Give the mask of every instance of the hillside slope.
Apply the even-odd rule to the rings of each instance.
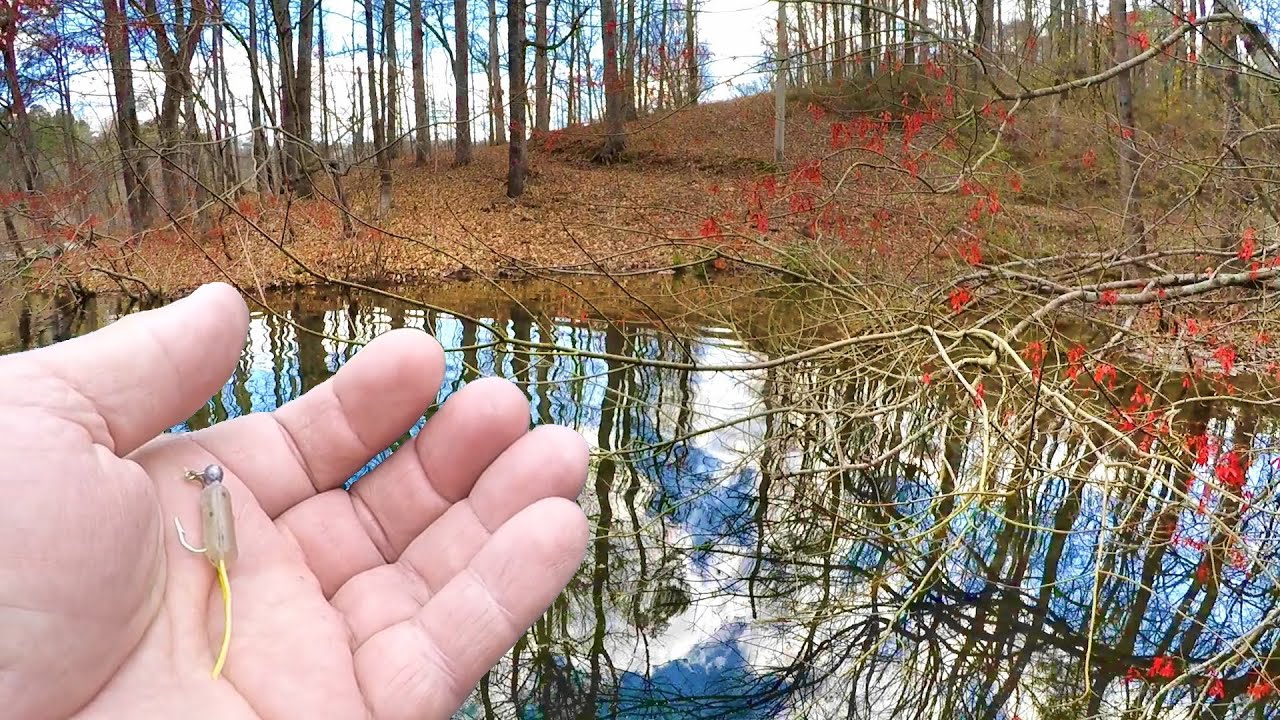
[[[1079,249],[1085,230],[1097,227],[1098,217],[1020,201],[1021,177],[1002,157],[989,161],[984,181],[960,176],[951,113],[907,109],[855,114],[813,97],[793,101],[789,109],[786,168],[773,167],[772,98],[756,96],[641,118],[628,124],[628,151],[622,163],[600,167],[587,159],[600,139],[600,127],[573,127],[530,140],[531,177],[525,196],[515,203],[505,198],[506,147],[477,147],[472,165],[452,168],[450,148],[438,148],[425,166],[414,166],[410,157],[395,160],[393,209],[386,219],[375,218],[377,176],[372,168],[354,169],[344,182],[357,226],[354,237],[343,237],[337,207],[325,197],[290,204],[279,198],[244,197],[218,212],[209,227],[162,231],[93,252],[72,253],[37,268],[38,282],[48,285],[74,274],[89,290],[138,289],[143,284],[162,294],[178,292],[219,276],[249,287],[314,283],[325,277],[367,281],[428,280],[479,274],[631,272],[706,262],[716,271],[733,265],[716,257],[767,258],[801,243],[869,272],[920,271],[922,259],[937,258],[953,265],[978,239],[998,253],[1005,244],[1025,249],[1025,237],[1067,238]]]

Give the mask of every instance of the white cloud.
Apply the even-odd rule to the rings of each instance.
[[[699,8],[698,32],[712,54],[708,73],[718,83],[711,95],[714,100],[732,96],[732,87],[750,82],[761,76],[760,69],[766,59],[764,38],[773,36],[772,18],[776,12],[776,5],[768,0],[705,0]]]

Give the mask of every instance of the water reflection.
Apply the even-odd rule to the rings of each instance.
[[[971,493],[982,455],[971,406],[941,394],[906,395],[866,366],[814,361],[748,371],[692,373],[645,364],[644,360],[687,360],[720,365],[758,361],[767,353],[729,328],[681,326],[679,339],[652,323],[589,321],[551,306],[522,303],[472,288],[469,296],[440,299],[452,313],[343,293],[302,293],[274,298],[271,311],[254,311],[247,348],[233,377],[201,411],[172,431],[186,432],[250,412],[270,411],[323,381],[358,351],[359,343],[395,327],[430,331],[450,352],[438,402],[482,375],[507,376],[525,389],[535,423],[563,423],[578,428],[595,448],[585,502],[596,524],[587,561],[567,591],[482,683],[459,717],[534,718],[1061,718],[1162,716],[1267,717],[1274,715],[1277,621],[1274,417],[1265,406],[1188,403],[1162,447],[1168,460],[1139,463],[1099,452],[1107,437],[1017,409],[994,452],[998,493]],[[85,307],[54,303],[19,317],[8,348],[47,344],[106,322],[133,309],[108,298]],[[556,344],[562,354],[525,354],[502,338]],[[354,476],[352,482],[392,451],[394,445]],[[580,353],[634,358],[626,363]]]

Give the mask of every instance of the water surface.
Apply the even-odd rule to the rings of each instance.
[[[584,502],[595,525],[588,559],[565,593],[481,685],[458,717],[537,718],[1113,718],[1138,708],[1157,716],[1264,717],[1274,714],[1277,620],[1274,410],[1255,404],[1187,403],[1175,418],[1176,435],[1162,440],[1171,456],[1189,452],[1189,467],[1102,462],[1115,438],[1046,422],[1018,423],[1018,408],[998,423],[997,445],[984,445],[967,399],[943,393],[906,395],[878,359],[893,356],[892,344],[856,362],[826,359],[758,367],[778,352],[759,330],[764,317],[775,332],[797,317],[784,301],[749,297],[746,311],[728,318],[699,313],[695,302],[647,303],[605,285],[516,285],[498,288],[477,284],[437,290],[401,290],[432,307],[333,289],[276,294],[253,312],[247,348],[234,375],[203,409],[172,431],[185,432],[252,412],[269,412],[328,378],[368,340],[395,327],[421,328],[446,347],[447,371],[438,402],[480,376],[508,377],[527,393],[534,423],[561,423],[580,430],[594,449]],[[0,330],[7,351],[57,342],[136,309],[120,298],[100,298],[84,306],[30,303]],[[1232,458],[1242,458],[1242,487],[1222,493],[1221,479]],[[654,362],[757,367],[693,373]],[[561,352],[530,354],[507,340],[555,344]],[[983,453],[1003,457],[991,480],[980,480]]]

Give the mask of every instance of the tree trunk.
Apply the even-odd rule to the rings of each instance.
[[[860,7],[860,21],[861,43],[859,55],[861,59],[866,78],[874,77],[876,60],[873,47],[873,35],[871,14],[869,4],[863,3]]]
[[[245,191],[245,187],[239,146],[238,105],[236,97],[230,90],[229,78],[225,78],[224,83],[229,101],[230,138],[228,142],[229,161],[236,187],[236,196],[242,195]]]
[[[314,33],[314,5],[304,2],[298,24],[297,52],[295,61],[291,14],[288,0],[272,0],[273,17],[275,22],[280,64],[280,122],[285,144],[284,160],[284,180],[287,187],[300,197],[310,197],[312,193],[309,169],[310,111],[311,76],[311,55]]]
[[[1175,87],[1180,88],[1184,86],[1184,81],[1187,76],[1186,69],[1184,64],[1187,60],[1187,45],[1184,37],[1180,36],[1175,42],[1171,49],[1173,57],[1173,78]],[[1173,7],[1176,18],[1185,18],[1185,0],[1175,0]]]
[[[525,0],[510,0],[508,6],[508,79],[511,96],[511,119],[509,149],[509,162],[507,196],[515,199],[523,194],[527,171],[526,144],[526,121],[527,93],[525,85],[525,57],[526,53]]]
[[[797,39],[798,43],[797,51],[801,59],[796,69],[796,83],[801,86],[812,83],[813,54],[807,27],[807,15],[804,4],[797,4],[796,15],[798,35]]]
[[[700,91],[700,80],[697,43],[695,34],[696,20],[696,0],[686,0],[685,44],[687,79],[686,101],[692,105],[698,102]]]
[[[398,53],[395,34],[395,15],[397,4],[395,0],[383,0],[383,36],[384,48],[383,59],[386,69],[383,77],[385,82],[383,95],[386,111],[387,154],[388,162],[399,157],[401,144],[399,98],[399,84]]]
[[[785,157],[785,133],[787,78],[789,59],[786,5],[783,0],[779,0],[778,4],[776,25],[777,47],[777,66],[775,78],[774,163],[780,167]]]
[[[230,162],[230,149],[231,135],[229,119],[229,93],[224,93],[222,80],[224,73],[223,51],[220,34],[223,27],[215,24],[213,30],[211,61],[214,106],[210,129],[216,144],[209,149],[213,157],[213,174],[218,180],[217,186],[219,194],[228,192],[233,188],[232,175],[232,166]]]
[[[1249,190],[1246,174],[1236,154],[1242,135],[1242,93],[1240,73],[1241,63],[1238,50],[1238,29],[1235,23],[1222,23],[1216,40],[1226,59],[1218,70],[1221,78],[1224,115],[1224,127],[1222,141],[1222,148],[1235,150],[1226,152],[1223,157],[1223,175],[1221,181],[1228,191],[1227,197],[1238,198]],[[1246,209],[1237,205],[1233,214],[1235,221],[1234,233],[1225,234],[1222,239],[1222,250],[1229,250],[1239,238],[1239,234],[1246,220]],[[1224,13],[1229,11],[1221,2],[1215,2],[1213,8],[1214,13]]]
[[[366,54],[368,77],[369,114],[372,120],[374,151],[380,179],[378,217],[385,217],[389,211],[391,203],[391,177],[386,148],[386,140],[383,122],[383,114],[378,98],[377,62],[375,56],[375,40],[373,0],[364,0],[364,6],[366,33]],[[388,3],[395,0],[383,0]]]
[[[271,187],[271,177],[269,159],[269,150],[262,116],[261,97],[262,93],[258,62],[258,41],[257,0],[247,0],[249,23],[249,57],[251,80],[251,121],[252,125],[255,186],[259,192],[268,192]]]
[[[992,50],[994,14],[994,0],[977,0],[977,10],[975,22],[974,41],[977,50],[986,52],[984,59],[988,58]]]
[[[1080,59],[1082,52],[1082,37],[1086,30],[1086,23],[1089,16],[1086,9],[1085,0],[1081,0],[1073,5],[1073,13],[1069,31],[1071,44],[1070,45],[1071,51],[1066,66],[1070,75],[1078,74],[1078,70],[1081,66]]]
[[[321,125],[321,156],[327,160],[330,156],[329,101],[329,96],[327,84],[326,57],[326,43],[323,8],[321,0],[316,0],[315,12],[317,16],[318,50],[318,59]]]
[[[637,95],[638,111],[646,114],[651,111],[651,90],[650,83],[653,52],[652,43],[646,41],[643,33],[639,35],[637,54],[638,68],[636,72],[637,78]],[[645,27],[648,28],[648,20],[651,16],[653,0],[642,0],[643,4],[640,9],[640,16],[645,19]]]
[[[995,2],[991,0],[994,18],[991,25],[994,36],[992,40],[992,55],[999,58],[999,51],[1004,45],[1006,26],[1003,21],[1004,4]]]
[[[548,53],[546,49],[548,42],[548,10],[549,0],[534,0],[535,10],[535,130],[545,133],[550,131],[550,89],[548,83]]]
[[[164,88],[156,124],[161,146],[162,171],[170,213],[177,214],[187,207],[191,186],[181,169],[182,165],[193,165],[181,162],[182,138],[178,125],[181,118],[183,101],[194,92],[191,81],[190,66],[202,34],[208,7],[204,2],[195,1],[190,5],[190,18],[184,18],[184,6],[181,0],[173,4],[172,41],[169,35],[170,27],[162,16],[155,0],[143,0],[147,21],[154,37],[156,53],[164,80]]]
[[[471,126],[469,88],[470,62],[468,17],[467,12],[467,0],[454,0],[455,44],[454,61],[456,134],[455,143],[455,165],[465,165],[471,161]]]
[[[833,18],[834,52],[831,68],[831,76],[834,84],[838,86],[842,84],[844,79],[844,62],[846,54],[844,19],[844,12],[842,4],[836,4]]]
[[[1062,0],[1049,0],[1049,14],[1045,29],[1045,46],[1044,58],[1051,61],[1063,54],[1061,46],[1068,40],[1062,24]],[[1024,12],[1027,27],[1026,32],[1027,44],[1024,48],[1024,60],[1032,63],[1036,62],[1039,30],[1034,21],[1034,6],[1030,4]]]
[[[209,188],[214,187],[214,165],[211,161],[210,146],[206,143],[201,143],[200,128],[195,111],[194,93],[197,89],[191,88],[184,98],[183,106],[185,119],[185,140],[191,149],[187,158],[187,172],[190,186],[189,201],[194,203],[194,210],[205,207],[208,198]],[[218,139],[211,127],[208,135]],[[215,114],[214,123],[217,122]]]
[[[26,191],[31,192],[37,190],[39,173],[36,155],[36,145],[30,124],[25,102],[24,92],[20,85],[18,61],[16,54],[17,22],[11,19],[0,19],[0,46],[3,56],[5,79],[10,99],[9,110],[13,117],[13,125],[17,141],[16,146],[19,163],[21,167],[23,186]]]
[[[814,12],[818,15],[818,20],[815,25],[819,32],[817,67],[820,81],[826,81],[829,76],[829,59],[828,52],[830,40],[828,16],[829,4],[824,2],[814,6]]]
[[[297,175],[292,184],[293,190],[299,197],[308,198],[312,196],[313,190],[311,175],[315,167],[314,153],[311,147],[312,107],[312,61],[316,21],[315,6],[308,1],[301,4],[304,12],[300,13],[296,65],[296,75],[293,79],[293,92],[296,114],[294,131],[298,139],[291,143],[297,162]]]
[[[903,27],[903,63],[908,66],[916,64],[915,29],[911,21],[910,3],[909,0],[904,0],[902,14],[905,17],[902,23]]]
[[[668,51],[666,41],[669,36],[668,31],[668,22],[669,0],[663,0],[660,16],[660,27],[658,52],[659,56],[659,65],[657,69],[658,80],[657,95],[657,106],[660,110],[665,107]]]
[[[591,123],[595,121],[598,100],[595,93],[596,84],[593,79],[592,61],[589,48],[583,48],[580,57],[580,65],[586,83],[580,82],[579,88],[580,98],[580,113],[585,123]],[[584,94],[583,89],[584,83],[586,88]]]
[[[928,11],[927,13],[928,0],[916,0],[916,9],[917,17],[916,21],[919,27],[920,36],[921,40],[917,43],[916,56],[917,61],[923,64],[928,57],[930,45],[929,42],[929,36],[926,32],[928,25]]]
[[[427,115],[427,97],[425,75],[425,36],[423,22],[422,0],[410,0],[410,12],[414,106],[414,155],[417,166],[425,164],[429,148],[428,134],[429,122]]]
[[[1131,245],[1127,252],[1146,253],[1146,247],[1144,225],[1140,214],[1142,194],[1137,175],[1140,162],[1135,141],[1136,125],[1134,118],[1134,101],[1131,69],[1127,69],[1116,76],[1116,101],[1120,128],[1118,177],[1124,212],[1123,222],[1125,241]],[[1110,0],[1110,15],[1113,31],[1113,62],[1118,65],[1130,58],[1128,22],[1126,0]]]
[[[1091,27],[1096,29],[1089,34],[1094,41],[1088,43],[1090,48],[1090,73],[1096,73],[1101,71],[1102,55],[1103,47],[1105,43],[1101,41],[1103,35],[1098,29],[1100,20],[1098,2],[1091,2],[1089,6],[1091,14]]]
[[[146,230],[150,219],[150,193],[144,168],[136,148],[136,139],[141,133],[137,113],[123,0],[103,0],[105,19],[105,37],[114,90],[116,117],[116,135],[122,159],[122,174],[132,233],[139,234]]]
[[[13,249],[16,259],[26,261],[26,252],[21,242],[19,234],[13,217],[13,213],[9,205],[0,206],[0,216],[3,220],[3,225],[5,230],[7,242]]]
[[[505,128],[506,122],[504,107],[502,83],[500,71],[497,16],[496,11],[496,0],[488,0],[489,22],[488,53],[488,70],[490,85],[490,106],[493,119],[493,133],[491,144],[499,145],[506,142]],[[512,105],[516,103],[517,95],[512,84]],[[507,12],[511,11],[510,4]],[[522,45],[524,39],[520,38]],[[520,83],[523,84],[523,76]],[[514,106],[512,113],[514,118]]]
[[[1189,51],[1200,53],[1207,49],[1207,39],[1201,40],[1199,33],[1194,33],[1188,39],[1192,45]],[[1202,65],[1195,65],[1195,72],[1194,87],[1201,88],[1205,78],[1206,68]],[[1206,0],[1191,0],[1198,3],[1199,17],[1206,17]]]
[[[281,129],[285,127],[281,112],[281,97],[284,86],[277,81],[275,53],[273,49],[276,43],[266,42],[260,49],[265,58],[267,67],[265,87],[274,89],[269,96],[264,95],[264,109],[269,127],[275,129],[269,137],[268,165],[270,169],[270,186],[273,192],[281,192],[286,185],[285,170],[285,154],[282,148]],[[263,29],[267,37],[271,36],[271,18],[267,18],[267,28]],[[263,0],[265,6],[269,9],[271,0]]]
[[[556,55],[550,55],[548,59],[548,73],[549,77],[554,78],[556,77],[562,60],[562,56]],[[536,81],[536,77],[530,77],[531,82]],[[548,103],[548,111],[550,108],[550,103]]]
[[[353,150],[357,162],[362,161],[365,154],[364,139],[364,127],[365,121],[364,94],[362,70],[358,65],[355,69],[356,76],[354,90],[354,99],[352,104]]]
[[[578,77],[579,34],[575,33],[569,37],[568,81],[566,102],[567,124],[573,125],[579,122],[581,113],[580,106],[580,91]],[[572,0],[573,11],[577,11],[577,0]]]
[[[638,116],[637,110],[636,83],[637,34],[635,29],[637,0],[626,0],[626,50],[623,71],[623,76],[625,85],[624,100],[624,115],[627,120],[635,120]]]
[[[352,238],[355,233],[350,208],[344,186],[342,173],[331,169],[329,173],[339,207],[339,213],[345,238]],[[327,166],[332,168],[337,162]]]
[[[601,0],[601,17],[603,28],[604,74],[606,138],[594,158],[599,162],[612,162],[619,159],[625,148],[624,122],[622,102],[623,88],[619,73],[617,17],[615,0]]]
[[[181,107],[177,100],[181,99],[175,95],[173,103],[162,102],[160,114],[155,121],[160,142],[161,172],[167,200],[166,207],[170,215],[178,216],[186,206],[188,182],[180,170],[181,136],[178,126],[179,111]]]
[[[69,173],[73,183],[80,180],[81,170],[75,133],[76,121],[72,111],[69,65],[69,54],[67,44],[61,43],[54,54],[56,77],[62,117],[64,146]],[[58,19],[59,35],[67,32],[65,24],[65,13],[60,13]]]
[[[215,42],[218,49],[219,65],[219,80],[221,87],[221,96],[224,101],[221,111],[224,130],[223,161],[229,184],[236,188],[240,188],[240,171],[238,157],[238,135],[235,117],[235,98],[230,88],[225,55],[225,37],[221,22],[215,29]],[[243,191],[237,189],[237,194]]]

